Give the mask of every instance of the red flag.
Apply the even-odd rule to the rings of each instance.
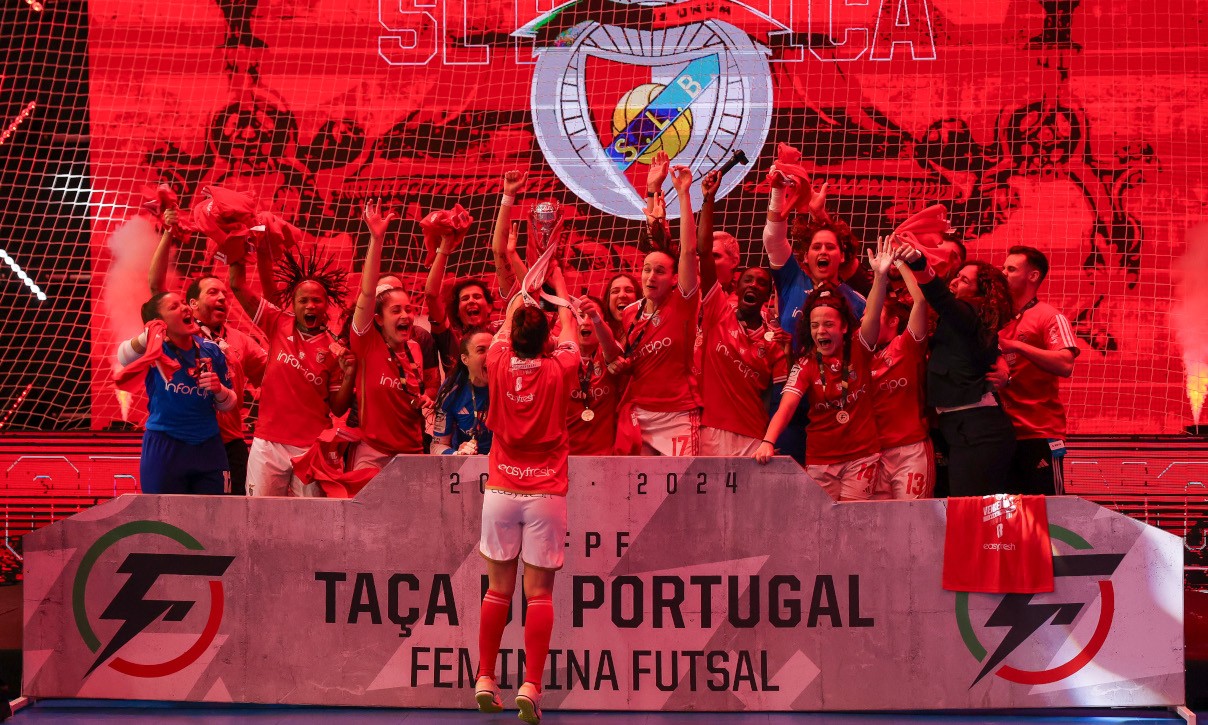
[[[318,483],[328,498],[353,498],[381,470],[375,467],[348,471],[344,470],[344,458],[348,448],[361,439],[359,433],[341,428],[331,428],[321,434],[314,444],[302,455],[292,459],[295,473],[304,484]]]
[[[167,383],[180,367],[180,363],[163,353],[163,345],[166,335],[166,323],[161,320],[153,320],[146,325],[147,337],[146,351],[141,357],[114,372],[114,382],[116,386],[133,392],[140,389],[147,370],[155,367]]]

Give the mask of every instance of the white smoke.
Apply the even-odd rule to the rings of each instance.
[[[1195,425],[1199,424],[1200,416],[1208,391],[1208,281],[1205,277],[1208,272],[1208,224],[1200,224],[1187,231],[1185,254],[1171,266],[1176,285],[1176,299],[1171,311],[1171,320],[1174,333],[1182,349],[1186,375],[1186,387]]]
[[[117,344],[138,334],[143,328],[139,308],[150,296],[148,277],[150,262],[159,240],[154,221],[142,214],[132,218],[109,236],[108,243],[111,260],[105,279],[103,294],[106,326],[114,352]]]

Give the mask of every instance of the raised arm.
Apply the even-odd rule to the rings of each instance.
[[[241,261],[230,263],[228,271],[228,283],[231,290],[249,316],[254,317],[260,306],[261,297],[252,290],[247,283],[245,262]]]
[[[787,238],[787,227],[785,207],[787,179],[780,171],[773,169],[769,176],[770,192],[763,236],[764,247],[771,269],[778,269],[784,266],[792,255],[792,250]]]
[[[448,257],[452,251],[446,243],[447,238],[442,238],[439,245],[425,284],[425,297],[431,329],[434,334],[448,330],[450,325],[442,292],[442,286]]]
[[[386,232],[390,222],[398,218],[392,210],[383,216],[381,212],[381,201],[365,202],[362,218],[370,234],[370,240],[363,266],[360,288],[352,320],[354,331],[362,331],[367,330],[372,321],[375,307],[376,289],[380,276],[381,253]]]
[[[892,245],[893,236],[878,238],[876,254],[870,249],[868,255],[869,263],[874,273],[874,279],[861,323],[860,335],[867,349],[874,349],[880,336],[880,318],[886,295],[889,269],[892,265],[895,258],[895,252]]]
[[[672,170],[672,179],[676,189],[680,208],[680,245],[678,267],[678,284],[680,292],[686,295],[697,290],[699,286],[699,269],[696,242],[695,220],[691,204],[691,192],[692,174],[689,166],[677,165]]]
[[[897,254],[915,274],[919,287],[928,303],[936,312],[938,316],[959,331],[966,334],[975,334],[981,323],[976,311],[970,304],[957,299],[942,279],[938,278],[921,251],[912,245],[902,245]]]
[[[591,325],[600,344],[605,363],[610,364],[622,356],[623,351],[613,336],[611,329],[605,320],[602,311],[597,303],[589,297],[585,296],[579,299],[579,309],[581,314],[585,316]]]
[[[711,290],[717,279],[715,261],[713,257],[713,244],[715,201],[716,194],[720,183],[720,174],[716,170],[708,172],[702,181],[702,191],[703,201],[697,235],[697,249],[700,273],[700,287],[703,295]]]
[[[159,243],[152,257],[148,273],[149,288],[152,295],[158,294],[166,290],[166,283],[168,263],[172,245],[173,231],[177,221],[178,211],[170,208],[164,211],[162,218],[163,229]]]
[[[911,296],[913,302],[907,326],[907,331],[916,340],[922,341],[927,335],[927,315],[928,305],[913,272],[899,259],[896,263],[903,280]]]
[[[515,252],[515,244],[510,241],[509,236],[517,232],[511,221],[511,215],[516,196],[524,190],[528,176],[527,172],[513,170],[505,173],[503,181],[503,193],[492,236],[492,247],[499,291],[506,296],[507,292],[512,290],[519,279],[523,278],[523,273],[517,275],[516,261],[523,267],[523,263]]]
[[[572,343],[576,340],[576,331],[577,327],[573,312],[567,307],[558,305],[558,314],[560,327],[558,340],[559,344]],[[554,288],[555,295],[563,299],[568,299],[569,297],[565,281],[560,267],[554,266],[548,276]]]

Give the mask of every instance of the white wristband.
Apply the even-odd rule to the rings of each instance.
[[[782,210],[785,196],[785,192],[783,188],[777,188],[773,187],[770,193],[769,204],[768,211],[779,214]]]
[[[503,194],[501,201],[501,206],[506,207],[510,207],[514,205],[515,199],[515,195],[511,195]]]

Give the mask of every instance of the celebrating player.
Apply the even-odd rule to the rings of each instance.
[[[506,325],[497,335],[488,353],[491,404],[488,422],[496,437],[489,456],[489,478],[483,500],[480,552],[487,561],[489,588],[482,602],[480,632],[480,661],[475,695],[480,711],[499,712],[503,707],[494,675],[495,663],[516,582],[518,558],[524,556],[523,588],[528,607],[524,627],[525,649],[525,680],[515,696],[520,718],[527,723],[540,722],[541,686],[554,618],[552,595],[555,572],[563,565],[567,512],[569,438],[566,423],[580,358],[573,340],[577,330],[569,309],[559,307],[560,331],[556,350],[545,354],[550,325],[543,310],[524,304],[523,295],[516,294],[509,305]],[[556,295],[565,299],[568,292],[559,270],[554,268],[551,275]]]
[[[698,421],[697,401],[691,387],[690,374],[700,299],[698,285],[698,265],[693,214],[690,199],[691,171],[684,165],[671,170],[681,207],[679,263],[667,252],[653,251],[646,256],[641,274],[644,299],[626,308],[623,320],[626,330],[622,341],[624,356],[632,362],[632,380],[626,392],[626,402],[633,406],[633,415],[641,435],[643,455],[695,455],[697,451]],[[669,162],[664,152],[658,152],[650,173],[666,175]]]
[[[293,473],[292,458],[303,455],[330,424],[330,414],[342,415],[348,410],[353,396],[356,361],[349,352],[335,347],[335,340],[327,328],[331,305],[339,306],[345,293],[344,272],[333,269],[331,261],[288,251],[275,271],[265,244],[257,250],[261,282],[269,296],[278,292],[278,281],[282,282],[281,299],[292,301],[292,311],[285,312],[249,288],[243,263],[232,263],[229,272],[229,286],[245,309],[270,341],[269,358],[261,391],[260,417],[249,456],[247,494],[255,496],[320,496],[322,491],[317,483],[303,484]]]
[[[807,472],[837,501],[870,499],[876,478],[880,451],[871,392],[872,353],[880,334],[880,317],[887,284],[887,274],[895,254],[888,239],[879,239],[875,256],[870,250],[868,259],[875,275],[868,303],[858,329],[848,302],[832,283],[817,287],[808,297],[799,333],[800,353],[789,375],[779,407],[755,455],[756,460],[765,464],[774,453],[774,442],[794,414],[804,396],[809,406],[809,423],[806,433]]]
[[[446,377],[457,362],[461,338],[465,331],[472,328],[487,329],[491,326],[491,313],[494,298],[485,282],[476,278],[463,278],[454,283],[448,302],[442,294],[442,289],[448,258],[462,243],[465,233],[456,231],[441,236],[434,261],[428,275],[425,290],[425,296],[431,330],[436,342]]]
[[[624,310],[637,299],[637,290],[639,285],[632,275],[624,272],[620,272],[613,276],[608,282],[605,289],[605,305],[606,319],[613,334],[614,339],[620,340],[624,332],[623,320]]]
[[[580,359],[577,384],[570,392],[572,403],[568,410],[568,427],[571,455],[613,455],[615,451],[619,405],[624,377],[611,371],[608,364],[620,355],[603,315],[601,302],[594,298],[586,297],[581,300],[576,328]]]
[[[492,340],[491,333],[478,329],[465,330],[461,339],[458,360],[439,390],[435,404],[436,414],[430,452],[439,455],[472,455],[489,453],[492,442],[491,430],[486,426],[486,418],[490,403],[485,359]]]
[[[767,397],[773,382],[783,382],[787,375],[787,362],[783,343],[787,341],[788,334],[771,328],[764,320],[763,309],[773,291],[772,273],[760,266],[744,270],[731,296],[717,274],[727,268],[717,266],[716,237],[712,230],[714,201],[721,176],[711,171],[702,182],[703,203],[698,237],[701,285],[704,292],[702,330],[702,372],[701,389],[704,402],[702,420],[700,454],[708,456],[749,456],[755,453],[768,426]]]
[[[879,473],[873,498],[913,499],[932,496],[935,480],[934,459],[924,407],[924,392],[921,378],[926,359],[927,305],[911,271],[898,259],[897,264],[913,303],[910,307],[896,300],[886,303],[881,314],[880,335],[872,366],[873,401],[881,450]]]
[[[382,248],[387,227],[397,216],[392,212],[383,217],[379,202],[368,202],[363,211],[363,219],[372,236],[365,258],[358,299],[352,319],[350,345],[359,362],[356,388],[362,438],[352,463],[352,470],[369,467],[383,468],[396,454],[423,454],[424,409],[433,403],[424,392],[425,374],[435,378],[436,370],[423,370],[423,354],[418,342],[412,338],[412,312],[408,295],[401,289],[391,289],[378,293],[377,288]]]
[[[246,480],[248,448],[244,435],[244,412],[242,408],[245,387],[248,382],[260,385],[267,362],[267,354],[263,347],[249,335],[227,324],[229,290],[221,279],[212,275],[205,275],[191,281],[186,290],[184,299],[200,326],[201,336],[218,345],[225,355],[234,393],[239,404],[229,410],[218,412],[218,422],[230,470],[231,494],[246,495]],[[155,295],[165,291],[171,242],[178,213],[176,209],[166,209],[163,215],[164,232],[153,256],[149,271],[150,294]]]
[[[140,465],[140,486],[143,493],[221,494],[230,492],[228,467],[215,410],[223,412],[237,408],[238,400],[231,388],[225,357],[217,344],[203,339],[191,310],[176,293],[162,292],[154,295],[142,306],[141,315],[146,328],[139,336],[120,344],[117,360],[125,368],[117,374],[119,383],[135,380],[143,371],[149,414],[145,427]],[[172,370],[167,377],[161,370]]]

